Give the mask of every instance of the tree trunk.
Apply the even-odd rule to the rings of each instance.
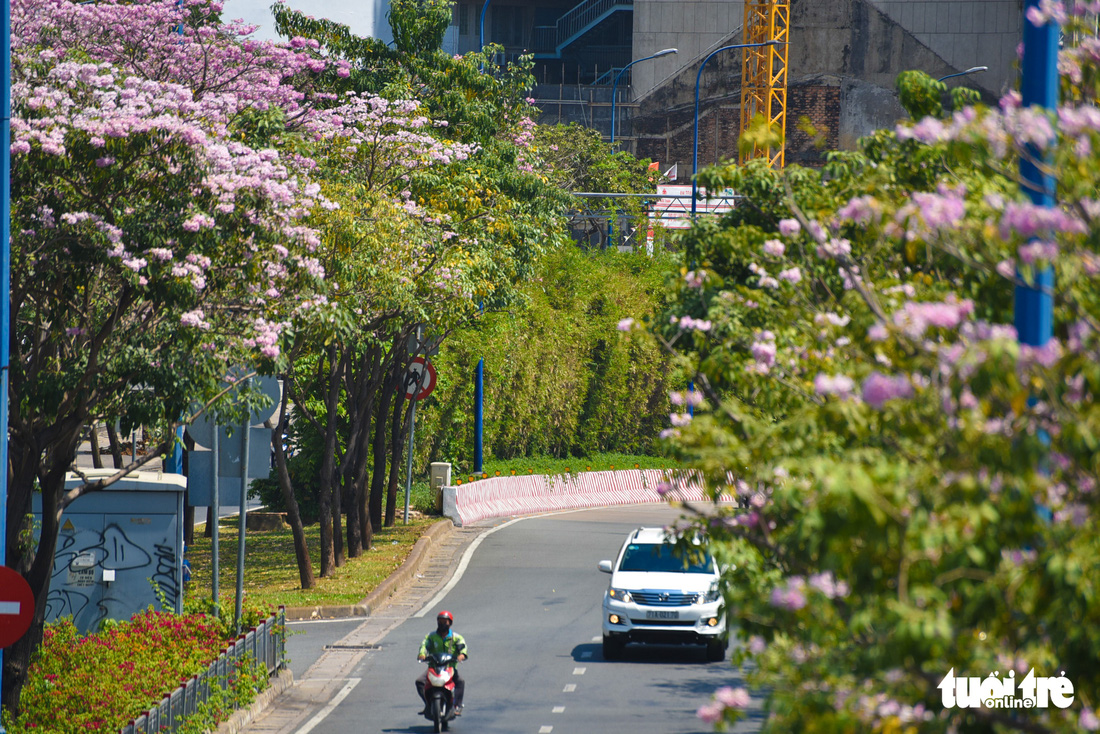
[[[343,492],[342,483],[336,475],[336,468],[334,465],[333,469],[334,473],[331,492],[332,500],[333,544],[334,561],[337,568],[345,565],[344,543],[342,526],[343,514]]]
[[[319,488],[318,494],[321,553],[321,577],[331,576],[336,568],[332,506],[333,487],[335,476],[338,407],[340,388],[336,348],[329,349],[329,370],[325,403],[326,407],[326,422],[324,426],[322,457],[318,484]]]
[[[385,490],[387,456],[389,447],[387,439],[389,431],[388,418],[398,385],[398,366],[402,364],[402,360],[395,360],[394,365],[390,372],[390,378],[383,385],[379,402],[378,419],[375,423],[373,446],[373,468],[369,504],[369,517],[373,527],[383,527],[382,509]]]
[[[115,469],[120,469],[123,465],[122,453],[117,430],[112,422],[108,421],[106,425],[109,443],[110,452],[112,457]]]
[[[90,443],[93,467],[99,469],[103,469],[103,463],[98,436],[98,424],[93,424],[89,436],[89,443]]]
[[[274,452],[277,478],[287,512],[287,519],[292,531],[294,547],[299,573],[301,589],[312,589],[316,584],[311,560],[304,532],[304,526],[288,472],[286,455],[283,446],[283,438],[287,425],[287,411],[289,400],[289,386],[283,392],[278,423],[272,434],[272,444]],[[289,372],[284,378],[285,384],[290,382]]]
[[[413,401],[405,401],[399,391],[399,386],[395,386],[396,398],[394,408],[390,417],[390,462],[388,479],[385,527],[393,527],[396,521],[396,507],[401,475],[403,453],[407,437],[409,415]]]
[[[79,428],[72,430],[66,427],[61,437],[40,454],[18,441],[12,441],[12,461],[8,499],[9,519],[6,542],[8,566],[21,573],[28,583],[35,599],[35,609],[28,632],[3,652],[3,686],[0,692],[0,703],[11,715],[18,715],[21,692],[24,686],[32,654],[39,648],[42,640],[50,584],[59,534],[65,473],[75,451]],[[31,496],[37,487],[41,489],[42,511],[39,541],[32,555],[19,541],[22,531],[28,530],[25,520],[31,511]],[[50,462],[51,456],[60,458]],[[40,468],[46,470],[39,476]]]

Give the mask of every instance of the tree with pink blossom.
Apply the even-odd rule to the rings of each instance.
[[[450,15],[448,3],[398,0],[389,7],[396,45],[391,49],[373,40],[357,38],[339,23],[311,18],[284,6],[275,7],[277,28],[337,75],[324,81],[328,104],[297,127],[317,166],[314,177],[342,207],[323,214],[321,261],[331,288],[325,306],[307,315],[318,320],[299,322],[286,376],[297,405],[318,407],[298,410],[298,423],[287,427],[299,444],[320,447],[296,462],[312,469],[308,477],[275,454],[284,502],[294,504],[286,479],[297,476],[295,491],[317,495],[321,528],[321,575],[331,574],[345,559],[369,549],[374,529],[393,523],[409,406],[401,382],[412,356],[406,346],[418,327],[438,340],[490,313],[522,304],[519,284],[530,277],[540,255],[561,243],[563,193],[549,183],[532,136],[529,62],[496,66],[490,52],[455,59],[438,49]],[[346,514],[347,552],[339,533]]]
[[[1078,33],[1094,3],[1051,3],[1050,12],[1067,14],[1067,44],[1061,52],[1063,103],[1055,113],[1023,108],[1012,92],[996,107],[940,104],[946,86],[920,73],[905,74],[898,82],[915,119],[865,138],[856,151],[832,153],[824,170],[772,170],[757,164],[713,168],[700,175],[706,189],[734,188],[751,202],[715,222],[700,223],[684,238],[685,258],[705,273],[702,290],[677,283],[675,309],[649,325],[654,336],[692,360],[705,402],[670,442],[687,463],[705,475],[713,493],[741,500],[698,516],[725,571],[724,594],[736,631],[735,663],[754,662],[747,678],[767,701],[765,731],[972,732],[1071,732],[1095,728],[1100,684],[1100,495],[1100,407],[1100,207],[1095,190],[1100,176],[1100,70],[1095,36]],[[951,668],[960,677],[1048,676],[1072,681],[1072,705],[1017,709],[947,707],[939,685]],[[1040,349],[1019,344],[1013,325],[1013,286],[1047,263],[1055,269],[1054,339]],[[1034,207],[1019,193],[1018,164],[1029,143],[1045,153],[1058,178],[1058,205],[1048,211]],[[701,717],[720,726],[734,722],[745,705],[723,692],[699,710]],[[759,271],[801,273],[765,287]],[[709,321],[709,330],[681,331],[684,319]]]
[[[15,713],[29,658],[40,642],[62,511],[80,496],[104,488],[172,449],[176,426],[196,416],[196,405],[228,411],[223,381],[235,365],[277,366],[284,332],[297,312],[309,308],[325,286],[314,255],[320,240],[310,221],[312,213],[336,206],[309,183],[311,163],[301,156],[251,144],[259,118],[277,109],[283,121],[304,120],[314,105],[306,78],[325,73],[328,65],[295,50],[239,40],[236,29],[219,24],[217,2],[70,3],[57,0],[19,0],[13,4],[12,231],[12,322],[7,559],[28,580],[38,602],[31,631],[4,654],[3,705]],[[77,447],[96,423],[117,422],[125,429],[142,425],[156,438],[150,450],[111,476],[64,489]],[[41,493],[41,525],[32,527],[31,497]]]

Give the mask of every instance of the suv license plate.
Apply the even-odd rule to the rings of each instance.
[[[646,619],[667,619],[674,620],[679,618],[679,614],[678,611],[656,611],[650,610],[646,612]]]

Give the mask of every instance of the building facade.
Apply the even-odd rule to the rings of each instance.
[[[744,0],[455,0],[444,50],[458,55],[478,49],[483,40],[503,46],[503,61],[531,53],[535,62],[535,97],[544,123],[578,122],[610,136],[612,84],[625,65],[669,47],[679,53],[633,65],[616,86],[617,141],[640,156],[661,161],[663,170],[677,162],[681,183],[691,176],[691,150],[694,137],[694,91],[699,64],[714,48],[743,42]],[[791,0],[787,106],[787,163],[819,164],[823,155],[798,125],[807,118],[826,140],[826,148],[851,148],[861,135],[896,122],[904,114],[897,101],[894,83],[899,72],[918,68],[937,78],[982,65],[989,71],[949,80],[979,89],[991,102],[1016,84],[1017,47],[1021,39],[1023,13],[1022,0]],[[728,51],[709,62],[700,83],[699,148],[700,166],[736,156],[740,122],[741,56]],[[389,40],[388,1],[287,0],[292,7],[349,25],[354,33]],[[260,25],[259,37],[275,37],[268,0],[226,0],[226,17],[240,17]]]

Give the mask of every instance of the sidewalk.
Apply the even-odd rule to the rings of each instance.
[[[334,607],[309,607],[287,608],[287,619],[318,619],[363,616],[363,623],[343,639],[327,647],[318,659],[297,682],[288,670],[284,670],[250,708],[239,711],[217,728],[217,734],[292,734],[337,696],[359,661],[393,629],[422,608],[451,578],[466,547],[493,524],[456,528],[447,520],[432,525],[417,542],[403,564],[359,604]]]

